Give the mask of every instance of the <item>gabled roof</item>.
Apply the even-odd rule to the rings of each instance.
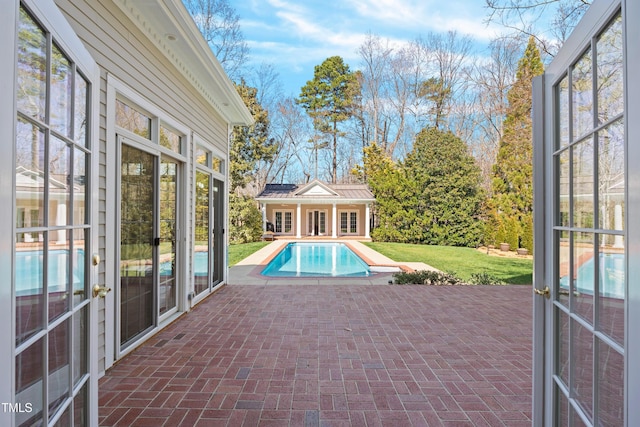
[[[376,200],[366,184],[328,184],[315,179],[311,183],[302,185],[290,184],[266,184],[265,188],[255,199],[259,201],[268,201],[275,202],[279,200],[306,202],[372,202]]]
[[[250,125],[255,121],[232,83],[198,29],[181,0],[114,0],[114,2],[165,56],[166,58],[221,115],[229,123],[235,125]]]

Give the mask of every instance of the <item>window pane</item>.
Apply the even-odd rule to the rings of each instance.
[[[48,265],[47,272],[49,307],[49,322],[63,314],[68,310],[68,306],[69,273],[69,259],[70,245],[68,241],[59,239],[55,245],[50,244],[47,256]]]
[[[600,228],[608,230],[620,230],[624,229],[625,169],[624,128],[623,120],[619,120],[598,133],[598,188],[599,220]]]
[[[43,258],[44,245],[42,241],[23,244],[18,244],[16,250],[15,286],[16,290],[16,345],[20,344],[43,328],[44,311],[43,272],[44,267]],[[18,241],[28,241],[32,240],[30,233],[28,234],[18,234]]]
[[[73,365],[73,383],[75,387],[88,371],[87,366],[87,333],[86,329],[87,321],[87,311],[89,306],[87,304],[73,315]]]
[[[87,409],[87,383],[82,388],[77,394],[74,398],[73,407],[74,427],[83,427],[88,425],[87,418],[86,407]]]
[[[44,377],[43,370],[45,365],[44,360],[44,339],[40,339],[22,352],[16,358],[16,402],[23,407],[31,406],[31,412],[20,412],[16,414],[16,425],[22,426],[41,425],[38,421],[42,419],[43,401],[42,403]]]
[[[75,100],[74,123],[74,141],[80,145],[89,147],[89,141],[87,137],[87,116],[88,94],[88,85],[85,79],[80,75],[76,73],[75,78]]]
[[[213,157],[212,162],[212,169],[217,172],[222,173],[224,173],[223,167],[224,163],[222,159],[215,157]]]
[[[569,405],[568,400],[566,396],[556,384],[555,390],[556,396],[556,402],[557,408],[555,412],[556,418],[556,425],[559,427],[565,427],[569,425]]]
[[[49,409],[50,416],[51,418],[64,402],[68,395],[71,388],[70,383],[69,370],[70,366],[69,353],[69,339],[70,335],[69,320],[66,320],[49,332],[48,355],[48,365],[49,371],[48,375]]]
[[[620,14],[610,25],[600,37],[596,45],[597,53],[597,72],[598,120],[600,124],[606,123],[617,115],[622,113],[624,108],[623,103],[624,99],[623,86],[623,53],[622,30],[622,20]]]
[[[18,53],[17,76],[17,104],[18,110],[31,117],[44,122],[45,118],[46,88],[46,72],[47,42],[45,34],[24,9],[21,8],[18,26]]]
[[[181,142],[182,138],[177,134],[164,126],[160,126],[160,145],[173,151],[177,153],[181,153]]]
[[[570,247],[570,233],[567,231],[560,231],[558,234],[557,250],[558,254],[559,270],[559,278],[558,283],[559,283],[557,300],[567,308],[569,305],[569,291],[571,276],[571,263],[570,256],[571,252]]]
[[[593,299],[595,284],[595,268],[594,264],[595,246],[594,237],[593,233],[574,232],[573,257],[573,280],[574,288],[571,293],[572,301],[572,312],[576,313],[593,324]]]
[[[209,161],[210,155],[209,151],[197,145],[195,153],[196,157],[196,161],[197,163],[205,166],[209,166]]]
[[[73,290],[73,303],[75,307],[89,297],[88,292],[88,286],[86,286],[85,265],[86,262],[85,257],[86,250],[85,249],[86,240],[84,238],[84,233],[89,231],[81,230],[75,230],[76,237],[73,241],[72,270],[72,277],[73,282],[72,286]]]
[[[16,207],[24,209],[25,213],[24,223],[17,226],[32,227],[39,227],[44,225],[44,195],[45,181],[44,176],[45,140],[43,131],[37,127],[19,118],[17,126],[16,139]]]
[[[351,212],[350,215],[350,233],[354,233],[353,234],[357,233],[357,213],[355,212]]]
[[[624,304],[626,292],[624,240],[622,235],[601,235],[600,240],[600,260],[598,280],[599,298],[598,303],[599,307],[598,330],[606,334],[624,347]]]
[[[577,228],[594,228],[594,159],[593,140],[590,138],[573,146],[573,171],[572,178],[573,200],[573,226]]]
[[[138,111],[130,106],[119,100],[116,100],[116,125],[128,130],[146,139],[151,139],[151,119],[144,114]]]
[[[71,137],[72,123],[71,124],[72,112],[72,75],[71,64],[58,47],[54,45],[52,49],[51,72],[51,89],[50,112],[50,127],[67,137]]]
[[[569,315],[562,310],[556,307],[556,327],[557,331],[556,338],[557,342],[556,343],[558,349],[557,358],[557,365],[555,374],[561,379],[567,388],[569,384]]]
[[[560,82],[556,88],[557,94],[558,122],[559,129],[558,130],[558,148],[566,147],[570,142],[569,125],[569,87],[568,78],[566,75]]]
[[[570,167],[569,150],[565,150],[561,154],[557,156],[558,166],[557,164],[558,174],[558,190],[559,198],[558,202],[559,208],[559,216],[556,221],[558,226],[569,227],[570,211],[570,199],[569,201],[570,193],[569,189],[570,183]]]
[[[292,216],[291,212],[285,212],[285,225],[284,232],[287,233],[291,232],[292,228]]]
[[[575,65],[572,73],[573,105],[573,139],[576,140],[583,136],[592,130],[594,126],[593,114],[593,90],[592,55],[589,49]]]
[[[67,208],[71,206],[70,167],[70,148],[64,141],[52,136],[49,145],[49,225],[67,225],[69,218]]]
[[[209,280],[209,236],[210,232],[209,219],[209,175],[200,171],[196,171],[195,218],[194,261],[194,281],[195,293],[199,294],[208,288]]]
[[[347,220],[348,220],[347,216],[347,212],[341,212],[340,217],[341,215],[341,232],[343,233],[347,233]]]
[[[86,162],[87,158],[86,154],[81,150],[76,148],[74,151],[73,166],[73,209],[72,216],[74,225],[86,224],[88,222],[86,216],[86,204],[87,194],[86,190],[87,180],[86,172],[87,168]]]
[[[602,341],[598,341],[599,360],[598,373],[598,421],[595,425],[610,426],[622,425],[624,418],[624,356],[617,352]]]
[[[572,372],[573,376],[572,387],[572,395],[576,400],[591,420],[593,416],[593,366],[594,362],[593,355],[593,336],[592,332],[585,328],[576,320],[572,320],[571,336],[572,340],[572,359],[573,367]]]

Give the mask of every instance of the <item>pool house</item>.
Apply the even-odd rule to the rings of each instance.
[[[255,199],[260,203],[263,221],[264,236],[288,238],[324,237],[329,238],[358,238],[369,239],[372,220],[372,205],[376,200],[366,184],[328,184],[316,179],[306,184],[267,184],[263,190]]]
[[[127,0],[5,0],[0,18],[1,64],[0,138],[3,155],[0,160],[0,273],[5,279],[0,298],[0,359],[6,368],[0,375],[0,425],[52,425],[77,426],[98,424],[98,379],[114,364],[226,282],[226,248],[228,139],[234,125],[249,125],[254,120],[180,0],[131,1]]]

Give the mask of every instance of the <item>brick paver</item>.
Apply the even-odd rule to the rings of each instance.
[[[115,365],[100,381],[100,426],[106,426],[460,426],[531,426],[532,295],[530,286],[283,286],[226,286]]]

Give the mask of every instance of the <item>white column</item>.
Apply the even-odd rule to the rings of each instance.
[[[623,230],[623,213],[621,204],[616,204],[614,208],[614,228],[617,230]],[[624,248],[624,237],[620,235],[616,235],[614,238],[614,248]]]
[[[61,226],[67,224],[67,211],[66,204],[60,202],[57,207],[56,218],[56,224]],[[58,230],[58,239],[57,243],[61,244],[65,244],[67,241],[67,234],[66,230]]]
[[[301,222],[302,224],[301,217],[301,204],[299,203],[297,204],[296,215],[296,238],[300,239],[302,237],[301,234]]]
[[[368,203],[366,204],[365,213],[365,238],[370,238],[370,204]]]
[[[332,238],[337,238],[337,207],[336,203],[334,203],[332,209]]]
[[[262,212],[263,231],[264,232],[268,231],[267,230],[267,223],[266,208],[266,204],[265,202],[262,206],[261,210]]]

